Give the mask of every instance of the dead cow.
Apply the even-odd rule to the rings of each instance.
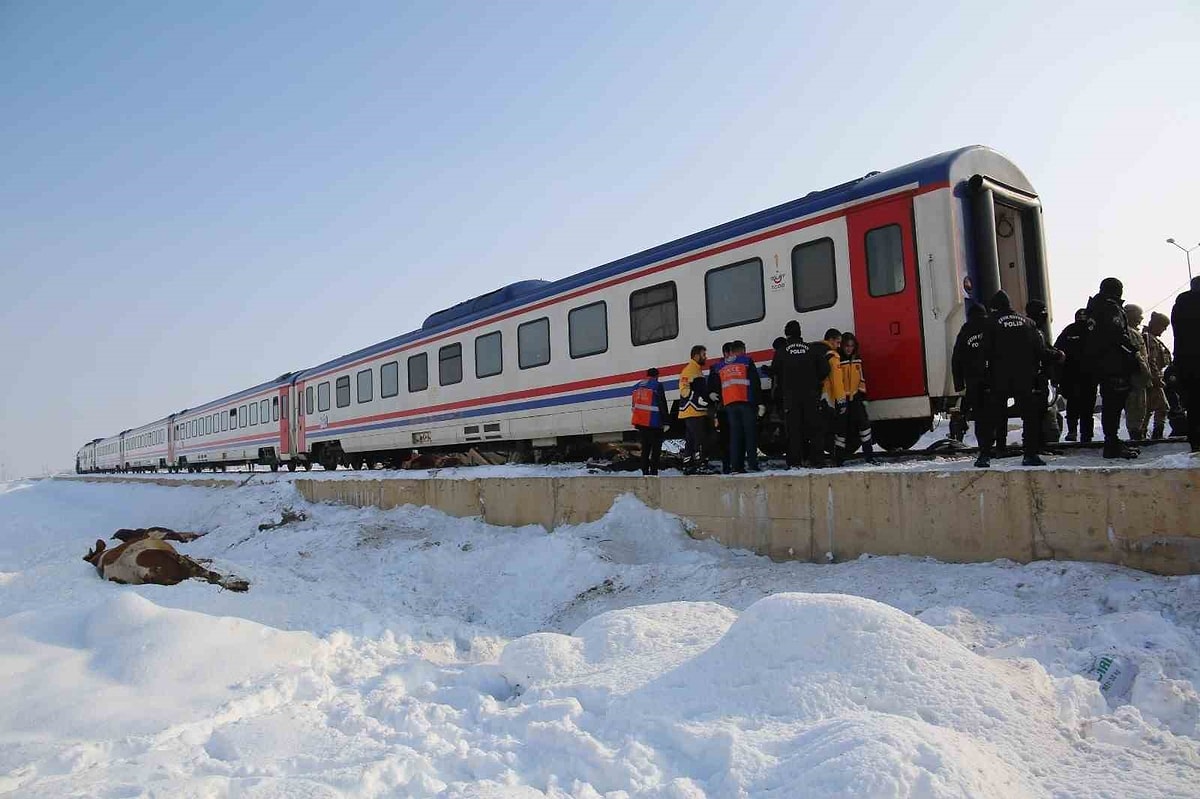
[[[149,528],[133,530],[120,530],[113,537],[124,542],[109,550],[103,540],[97,540],[94,549],[89,550],[84,560],[94,565],[102,578],[122,584],[146,584],[173,585],[187,579],[201,579],[232,591],[248,591],[248,583],[240,578],[226,577],[207,569],[196,561],[177,552],[169,541],[186,542],[194,540],[203,534],[180,533],[164,528]]]

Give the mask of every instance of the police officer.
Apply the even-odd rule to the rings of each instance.
[[[1149,438],[1158,440],[1163,438],[1165,424],[1169,408],[1165,392],[1164,374],[1172,359],[1170,351],[1162,341],[1160,337],[1169,325],[1169,319],[1165,314],[1155,311],[1150,314],[1149,323],[1141,333],[1146,347],[1150,376],[1149,386],[1147,392],[1147,415],[1140,430],[1140,438],[1145,440],[1149,429]],[[1152,418],[1153,428],[1148,429]]]
[[[951,364],[955,391],[965,391],[963,402],[963,412],[974,416],[976,437],[981,453],[976,462],[976,467],[985,468],[990,465],[991,443],[995,438],[991,423],[991,395],[987,359],[990,337],[990,322],[985,306],[973,302],[967,310],[967,321],[959,331],[953,351]]]
[[[1138,366],[1131,379],[1131,390],[1126,402],[1126,430],[1130,441],[1139,441],[1145,438],[1144,432],[1148,407],[1148,391],[1151,380],[1151,373],[1146,343],[1141,331],[1141,324],[1144,318],[1144,312],[1140,306],[1131,303],[1125,305],[1124,309],[1128,328],[1128,338],[1136,349]]]
[[[1173,306],[1170,322],[1174,332],[1174,370],[1179,394],[1186,411],[1189,444],[1192,452],[1200,452],[1200,275],[1191,280],[1189,291],[1179,294]]]
[[[789,468],[808,466],[820,468],[826,465],[823,450],[823,426],[819,408],[821,385],[829,365],[820,350],[802,339],[801,324],[792,319],[784,327],[786,342],[773,369],[779,387],[781,408],[784,417],[787,437],[787,464]]]
[[[731,357],[717,367],[721,388],[721,398],[729,425],[730,472],[735,474],[747,471],[760,471],[757,460],[757,423],[762,393],[760,376],[754,363],[746,354],[745,344],[739,340],[732,343]]]
[[[1117,278],[1109,277],[1101,282],[1098,294],[1089,299],[1087,310],[1089,329],[1086,346],[1086,358],[1089,370],[1098,378],[1102,404],[1101,423],[1104,436],[1103,456],[1110,459],[1119,458],[1131,459],[1138,457],[1140,451],[1121,442],[1119,435],[1120,419],[1132,387],[1133,376],[1139,368],[1137,347],[1132,343],[1122,302],[1123,284]]]
[[[1085,352],[1089,327],[1086,309],[1078,309],[1075,314],[1074,321],[1061,332],[1053,346],[1065,355],[1061,373],[1060,388],[1066,400],[1067,433],[1065,437],[1067,441],[1091,442],[1094,434],[1094,411],[1096,399],[1097,383],[1085,359]]]
[[[1060,433],[1056,413],[1052,425],[1048,418],[1050,387],[1060,382],[1061,366],[1066,357],[1050,345],[1046,332],[1049,328],[1049,315],[1047,306],[1042,300],[1032,299],[1026,303],[1026,315],[1034,324],[1038,332],[1041,343],[1042,359],[1035,377],[1033,399],[1035,406],[1030,412],[1036,411],[1038,422],[1037,428],[1039,452],[1048,452],[1047,445],[1052,438],[1056,442]]]
[[[649,368],[646,373],[646,377],[634,385],[632,392],[632,424],[638,431],[642,449],[641,458],[642,475],[658,475],[663,438],[663,432],[668,416],[667,402],[664,389],[658,380],[659,371],[655,368]]]
[[[1035,394],[1037,375],[1047,357],[1044,339],[1032,320],[1013,309],[1008,294],[1001,289],[991,300],[992,320],[988,356],[992,417],[996,424],[1007,426],[1007,401],[1012,397],[1022,420],[1023,466],[1042,466],[1046,463],[1039,457],[1041,416]],[[985,452],[981,443],[981,460],[990,461],[990,446]]]

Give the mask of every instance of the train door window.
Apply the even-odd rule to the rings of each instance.
[[[709,270],[705,275],[706,314],[708,330],[716,330],[761,321],[765,316],[765,298],[763,280],[763,265],[761,259],[755,258]]]
[[[274,397],[271,404],[272,406],[272,421],[278,421],[280,416],[280,410],[279,399],[278,397]]]
[[[607,313],[606,303],[602,301],[572,309],[568,315],[569,354],[572,359],[590,356],[606,352],[608,348]]]
[[[678,336],[678,312],[676,287],[674,282],[668,282],[633,292],[630,296],[629,306],[630,310],[632,344],[638,346],[673,339]]]
[[[305,390],[304,399],[305,397],[304,405],[306,414],[310,415],[314,413],[314,390],[312,386],[308,386]]]
[[[398,362],[394,361],[382,365],[380,369],[380,374],[381,378],[380,395],[381,399],[391,397],[398,394]]]
[[[826,237],[815,241],[803,243],[793,248],[791,255],[794,308],[798,313],[831,307],[837,302],[837,293],[834,245],[831,238]]]
[[[328,380],[319,384],[317,388],[317,407],[319,412],[324,412],[330,410],[330,385]]]
[[[475,338],[475,369],[477,378],[484,378],[502,373],[502,335],[500,331],[490,333]]]
[[[221,424],[221,431],[224,432],[228,430],[229,418],[229,414],[223,412],[220,414]]]
[[[231,408],[228,415],[229,417],[228,424],[230,429],[232,430],[237,428],[237,408]]]
[[[350,405],[350,377],[347,375],[336,379],[335,383],[336,399],[336,404],[339,409]]]
[[[876,297],[900,293],[905,289],[905,282],[901,228],[897,223],[869,230],[865,236],[865,243],[868,279],[868,289],[871,296]]]
[[[439,384],[443,386],[459,383],[462,379],[462,349],[461,344],[452,344],[439,349]]]
[[[258,424],[258,402],[251,402],[249,405],[249,425],[254,426]]]
[[[373,369],[366,369],[358,372],[357,377],[357,403],[366,403],[372,401],[373,397]]]
[[[270,404],[267,399],[263,399],[259,404],[260,408],[260,421],[265,424],[271,421]]]
[[[281,404],[277,397],[273,403],[274,407],[273,413],[273,417],[277,422],[281,413],[286,419],[288,412],[288,395],[284,395]]]
[[[241,405],[238,409],[238,424],[239,428],[246,428],[248,419],[247,405]]]
[[[524,323],[518,326],[517,333],[518,355],[518,365],[520,369],[533,368],[550,363],[550,326],[548,317],[543,318]]]
[[[408,389],[410,393],[422,391],[428,389],[428,360],[427,353],[422,353],[408,358],[407,366],[408,376]]]

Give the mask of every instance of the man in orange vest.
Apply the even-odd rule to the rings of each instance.
[[[655,368],[649,368],[646,373],[646,378],[634,385],[632,392],[632,424],[638,430],[642,447],[641,462],[643,476],[658,475],[663,437],[663,431],[669,414],[664,390],[658,379],[659,371]]]
[[[760,405],[762,393],[760,376],[754,362],[747,356],[744,342],[734,341],[731,352],[732,357],[718,367],[722,402],[725,408],[730,430],[730,464],[732,473],[756,472],[760,470],[757,458],[757,417],[765,411],[765,406]]]

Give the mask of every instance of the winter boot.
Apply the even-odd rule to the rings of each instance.
[[[1151,433],[1151,439],[1157,441],[1164,439],[1164,427],[1160,424],[1156,424],[1153,429]]]
[[[981,452],[975,462],[974,466],[977,468],[990,468],[991,456],[989,452]]]
[[[1024,456],[1022,463],[1023,466],[1045,466],[1046,462],[1036,454],[1028,454]]]
[[[1105,442],[1102,456],[1106,459],[1136,459],[1140,453],[1133,449],[1127,446],[1121,441],[1112,441],[1110,440]]]

